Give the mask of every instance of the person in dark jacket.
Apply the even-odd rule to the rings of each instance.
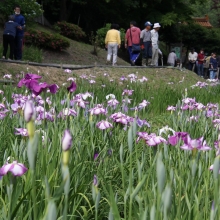
[[[25,25],[25,20],[24,16],[20,14],[21,8],[20,10],[20,6],[15,6],[14,10],[15,14],[14,17],[14,21],[18,23],[21,27],[19,30],[18,28],[16,33],[15,40],[15,47],[14,56],[16,60],[21,60],[22,58],[22,49],[24,33]]]
[[[12,15],[10,16],[9,17],[8,22],[5,23],[5,26],[3,34],[3,59],[6,59],[7,49],[8,51],[8,45],[10,45],[10,52],[9,59],[11,59],[12,61],[14,53],[15,39],[17,29],[20,28],[19,24],[15,22],[14,21],[14,16]]]

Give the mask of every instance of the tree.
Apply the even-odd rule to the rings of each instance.
[[[24,1],[16,0],[2,0],[4,1],[0,1],[0,12],[3,17],[3,18],[7,19],[8,16],[14,13],[14,9],[15,5],[19,5],[21,8],[22,14],[25,16],[26,20],[30,20],[35,18],[36,17],[40,16],[43,12],[41,5],[36,2],[38,1],[32,0],[33,1],[27,0],[22,0]]]

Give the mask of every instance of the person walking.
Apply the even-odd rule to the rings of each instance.
[[[175,65],[176,60],[177,62],[177,57],[175,51],[176,50],[172,50],[169,54],[168,56],[167,63],[168,65],[174,67]]]
[[[196,53],[194,48],[191,48],[191,50],[188,55],[189,65],[189,70],[194,71],[195,71],[197,58],[198,56],[198,54]]]
[[[151,34],[152,48],[152,65],[155,66],[157,65],[158,59],[158,47],[159,49],[158,45],[159,41],[158,43],[159,36],[158,32],[160,28],[161,27],[159,23],[154,23],[153,30],[151,30]]]
[[[217,78],[218,80],[220,76],[219,77],[220,65],[220,56],[218,55],[216,59],[217,59],[218,65]]]
[[[151,64],[152,52],[151,35],[151,27],[153,26],[150,21],[147,21],[145,24],[145,29],[142,30],[140,36],[140,43],[143,49],[142,66],[146,66]]]
[[[207,56],[209,55],[206,53],[204,59],[203,70],[204,74],[204,78],[207,79],[209,78],[209,73],[210,59],[212,55],[211,53],[211,56]]]
[[[204,51],[205,50],[201,49],[199,54],[198,55],[198,67],[197,72],[200,77],[204,78],[203,68],[203,64],[205,59]]]
[[[108,51],[107,55],[107,59],[106,64],[110,64],[111,62],[111,58],[113,54],[112,66],[113,64],[113,66],[117,65],[117,56],[118,48],[120,48],[121,42],[120,34],[118,30],[116,29],[116,25],[112,23],[111,28],[107,33],[105,39],[105,45]]]
[[[140,50],[133,51],[135,50],[132,49],[132,45],[140,45],[140,34],[141,32],[139,28],[137,26],[136,28],[136,23],[135,21],[131,21],[130,24],[130,28],[126,31],[125,38],[125,48],[127,48],[129,53],[130,58],[130,62],[132,66],[135,66],[135,63],[138,58],[140,54]]]
[[[9,59],[12,60],[14,55],[14,53],[15,37],[17,28],[20,28],[19,24],[15,22],[14,21],[14,16],[12,15],[10,15],[7,22],[5,24],[3,35],[3,59],[7,59],[6,58],[8,47],[9,44],[10,48],[10,52]]]
[[[218,67],[218,63],[216,57],[216,53],[212,53],[212,55],[210,59],[210,79],[215,79],[217,73]]]
[[[22,51],[23,41],[25,25],[25,20],[24,16],[20,14],[21,11],[20,6],[15,6],[14,11],[15,13],[14,17],[14,21],[19,24],[21,28],[17,29],[15,39],[15,45],[14,58],[17,60],[21,60],[22,58]]]

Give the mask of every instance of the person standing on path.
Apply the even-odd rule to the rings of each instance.
[[[141,32],[139,28],[137,26],[136,28],[136,23],[135,21],[131,21],[130,24],[130,28],[126,31],[125,40],[125,48],[127,48],[129,53],[131,65],[134,66],[135,66],[135,63],[138,58],[140,54],[140,52],[132,52],[132,44],[136,44],[136,45],[140,44],[140,34]]]
[[[153,30],[151,30],[151,34],[152,48],[152,65],[155,66],[156,66],[156,65],[158,61],[158,55],[159,57],[158,52],[159,47],[158,45],[159,41],[158,43],[159,36],[158,32],[160,28],[161,27],[159,23],[154,23]]]
[[[21,12],[20,6],[15,6],[14,10],[15,14],[14,17],[14,21],[19,24],[21,28],[19,29],[17,29],[15,39],[15,47],[14,56],[15,60],[21,60],[22,58],[22,51],[23,41],[25,25],[25,20],[24,16],[20,14],[20,10]]]
[[[199,54],[198,55],[198,71],[197,71],[199,76],[202,77],[204,77],[203,69],[203,65],[205,58],[204,51],[205,50],[201,49]]]
[[[117,56],[118,48],[120,48],[121,42],[120,34],[118,30],[117,31],[116,26],[117,25],[113,24],[111,25],[111,29],[107,32],[105,40],[105,44],[107,49],[108,49],[107,60],[106,64],[110,64],[111,62],[111,58],[113,54],[113,59],[112,64],[113,66],[117,65]]]
[[[175,65],[176,60],[177,62],[177,57],[175,51],[176,50],[172,50],[169,54],[168,56],[167,63],[168,65],[174,67]]]
[[[3,35],[3,59],[7,59],[6,58],[8,47],[9,44],[10,48],[10,52],[9,59],[12,60],[14,55],[14,53],[15,37],[17,28],[20,28],[19,24],[15,22],[14,21],[14,16],[12,15],[10,16],[9,16],[8,20],[5,24]]]
[[[142,66],[146,66],[151,64],[152,52],[151,35],[151,27],[153,26],[150,21],[147,21],[145,24],[145,29],[141,31],[140,38],[140,44],[143,46],[144,50],[143,48]]]
[[[210,59],[210,79],[215,79],[218,69],[218,63],[216,57],[216,53],[212,53],[212,55]]]
[[[195,71],[196,63],[198,56],[198,54],[196,53],[194,48],[192,48],[188,55],[189,65],[189,70],[194,71]]]

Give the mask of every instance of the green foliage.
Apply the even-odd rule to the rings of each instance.
[[[23,60],[26,60],[34,62],[41,63],[42,61],[43,56],[42,51],[43,50],[39,48],[34,46],[24,46],[23,49]]]
[[[169,26],[162,30],[161,38],[160,39],[165,42],[169,44],[172,43],[178,43],[182,41],[182,42],[186,48],[194,47],[197,50],[201,50],[199,49],[204,48],[206,52],[211,52],[215,51],[219,53],[220,51],[220,41],[219,37],[220,29],[215,28],[211,29],[208,29],[192,22],[188,22],[190,23],[179,23]]]
[[[14,14],[14,8],[17,4],[18,5],[21,7],[21,13],[25,18],[28,21],[32,20],[35,18],[40,16],[43,12],[41,5],[35,0],[21,0],[23,1],[17,0],[7,0],[7,4],[5,0],[1,1],[0,2],[0,11],[2,16],[6,18],[7,18],[8,15],[13,14]]]
[[[77,25],[71,23],[65,22],[67,21],[63,21],[61,22],[57,22],[54,26],[55,30],[59,32],[60,34],[65,36],[69,38],[74,40],[81,41],[85,40],[86,35],[81,28]]]
[[[29,46],[25,45],[22,49],[22,54],[23,60],[28,60],[28,61],[41,63],[42,61],[42,50],[34,46]],[[0,54],[2,54],[3,50],[3,46],[1,46],[0,49]],[[9,53],[9,49],[8,51],[8,55],[6,55],[6,58],[8,58]]]
[[[107,23],[105,27],[98,29],[96,33],[98,35],[96,35],[99,46],[103,48],[105,47],[105,39],[107,31],[110,30],[111,24],[109,23]],[[122,44],[123,44],[125,37],[125,29],[121,28],[120,29],[120,35]]]
[[[25,33],[25,44],[30,45],[34,45],[43,48],[51,49],[56,50],[60,50],[68,48],[70,46],[70,42],[64,37],[58,34],[46,33],[48,32],[43,31],[39,31],[29,28]]]
[[[220,215],[219,201],[220,185],[220,176],[218,171],[211,172],[208,167],[214,163],[219,168],[219,158],[215,154],[213,143],[218,137],[219,130],[212,125],[213,117],[209,118],[205,117],[206,109],[181,111],[183,94],[180,89],[185,87],[179,83],[176,75],[174,85],[160,84],[154,82],[156,76],[152,75],[152,79],[145,83],[135,82],[109,82],[110,78],[104,77],[96,78],[98,84],[90,85],[87,80],[77,79],[77,93],[84,93],[89,90],[94,95],[94,99],[89,98],[88,109],[84,109],[76,105],[77,117],[67,116],[62,119],[55,116],[53,122],[44,119],[41,124],[37,124],[34,139],[14,135],[14,128],[28,126],[21,114],[8,112],[6,117],[0,120],[1,130],[0,135],[1,139],[0,158],[1,166],[7,162],[7,159],[10,155],[9,163],[16,160],[20,163],[24,163],[28,170],[23,176],[14,178],[10,173],[2,177],[0,191],[0,216],[4,219],[32,220],[45,219],[65,219],[65,212],[69,219],[126,219],[130,220],[137,219],[209,219],[210,215],[215,216],[210,219],[219,219]],[[102,103],[107,106],[106,94],[113,93],[120,102],[128,98],[121,95],[124,88],[134,90],[127,115],[132,117],[136,116],[142,119],[152,120],[151,128],[144,127],[140,128],[131,123],[125,127],[113,122],[113,127],[108,130],[99,130],[95,124],[101,120],[108,118],[113,113],[121,111],[121,106],[114,108],[108,107],[108,115],[88,115],[88,110],[98,103]],[[166,125],[177,131],[189,132],[193,139],[203,136],[212,150],[208,152],[184,151],[179,147],[184,144],[181,140],[175,147],[166,142],[150,148],[144,141],[136,141],[136,132],[155,132],[158,136],[158,130]],[[48,98],[52,101],[52,105],[44,103],[44,108],[49,114],[57,113],[70,106],[70,100],[75,99],[76,95],[68,94],[65,88],[61,87],[56,95],[45,93],[41,96],[44,101]],[[215,87],[197,88],[192,89],[187,84],[189,97],[195,97],[197,102],[205,104],[209,102],[219,102],[218,95],[220,91],[219,85]],[[61,149],[63,131],[68,128],[73,137],[70,152],[68,165],[63,163],[64,154]],[[4,91],[5,103],[13,103],[12,94],[25,94],[25,89],[19,89],[13,86],[6,88],[1,84],[0,89]],[[31,152],[36,158],[36,169],[30,169],[27,157],[27,144]],[[144,109],[136,111],[130,109],[145,99],[151,102],[149,106]],[[177,105],[178,110],[171,114],[166,111],[167,105]],[[39,138],[36,153],[31,151],[35,144]],[[198,116],[198,122],[188,120],[193,116]],[[96,186],[92,183],[95,174],[98,180]],[[160,134],[166,139],[172,133],[167,133]],[[214,200],[215,213],[211,208]],[[94,153],[98,153],[98,157],[94,160]],[[106,88],[100,87],[105,82]],[[66,191],[66,183],[70,184]],[[65,98],[65,104],[60,102]],[[66,178],[61,177],[67,174]]]

